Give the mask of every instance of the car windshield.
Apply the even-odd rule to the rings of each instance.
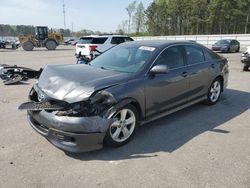
[[[219,45],[224,44],[229,44],[230,42],[230,40],[221,40],[215,43]]]
[[[133,47],[121,46],[117,46],[113,48],[104,53],[95,59],[91,61],[91,66],[99,67],[99,68],[128,73],[135,73],[147,63],[152,57],[155,50],[155,48],[153,47],[141,46]]]

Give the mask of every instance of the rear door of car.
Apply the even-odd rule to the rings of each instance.
[[[232,40],[234,48],[233,46],[233,50],[236,51],[237,51],[239,47],[239,45],[238,41],[234,40]]]
[[[234,40],[230,40],[229,46],[230,44],[230,50],[231,52],[235,50],[235,47]]]
[[[186,60],[188,65],[189,71],[189,79],[190,83],[189,88],[189,100],[195,100],[206,94],[210,85],[210,83],[214,76],[214,73],[215,65],[213,61],[207,60],[205,58],[204,52],[202,48],[196,45],[185,45],[184,47],[186,56]]]
[[[169,72],[165,74],[159,74],[152,76],[148,75],[147,81],[145,83],[146,109],[146,113],[147,119],[154,115],[156,115],[162,112],[167,111],[178,106],[187,102],[188,97],[187,94],[189,89],[188,68],[185,63],[184,54],[184,48],[180,45],[172,46],[167,48],[163,50],[154,63],[154,65],[167,65],[169,69]]]

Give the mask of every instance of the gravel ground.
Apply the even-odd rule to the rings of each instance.
[[[21,85],[5,86],[0,82],[0,188],[20,187],[137,187],[207,187],[231,188],[250,187],[250,82],[250,72],[242,72],[242,65],[240,61],[240,53],[225,54],[224,56],[228,58],[230,67],[229,85],[223,94],[219,103],[214,106],[207,106],[200,104],[195,105],[144,126],[140,127],[135,137],[129,144],[116,149],[108,148],[93,152],[80,154],[67,154],[53,146],[30,127],[26,119],[26,114],[17,110],[18,105],[27,100],[27,95],[35,80],[31,80]],[[0,49],[0,64],[15,64],[37,69],[47,64],[75,64],[74,49],[70,47],[61,47],[55,51],[48,51],[44,49],[37,49],[31,52],[26,52],[20,49],[15,51]]]

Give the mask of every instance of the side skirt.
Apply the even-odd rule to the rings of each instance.
[[[158,115],[153,116],[150,118],[146,120],[142,121],[140,121],[140,125],[142,125],[150,122],[163,117],[178,111],[185,108],[200,102],[206,100],[206,96],[203,96],[199,98],[191,101],[187,103],[185,103],[185,104],[172,109],[161,113]]]

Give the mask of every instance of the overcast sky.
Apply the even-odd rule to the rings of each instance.
[[[71,29],[72,23],[74,31],[77,31],[81,29],[88,29],[96,31],[98,30],[104,32],[114,32],[117,28],[118,24],[123,20],[129,19],[127,13],[125,9],[133,0],[65,0],[66,22],[67,28]],[[44,25],[55,28],[63,28],[64,26],[63,20],[62,1],[64,0],[0,0],[0,24],[23,25]],[[142,0],[145,8],[154,0]]]

